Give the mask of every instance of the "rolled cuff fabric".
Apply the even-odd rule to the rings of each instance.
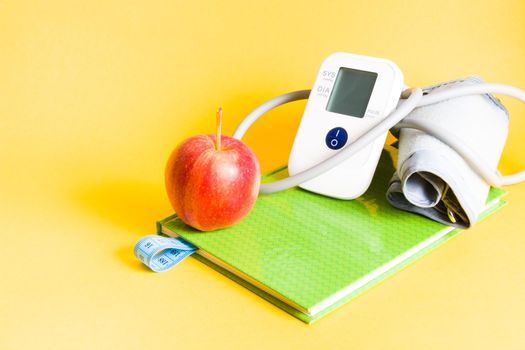
[[[391,205],[403,210],[414,212],[445,224],[463,228],[467,228],[474,224],[483,210],[490,186],[473,171],[465,161],[451,148],[432,136],[418,130],[404,128],[399,131],[399,147],[396,173],[392,176],[386,196]],[[423,120],[429,124],[434,123],[449,130],[453,136],[464,142],[466,146],[475,151],[482,160],[496,170],[508,134],[508,112],[494,96],[486,94],[460,97],[417,108],[407,116],[404,120]],[[423,89],[424,93],[430,94],[434,91],[439,91],[460,85],[481,83],[481,79],[472,77],[448,82]]]

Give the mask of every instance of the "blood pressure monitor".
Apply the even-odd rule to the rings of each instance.
[[[404,86],[402,73],[395,63],[388,60],[345,53],[335,53],[326,58],[322,64],[311,92],[296,135],[288,164],[289,175],[294,175],[310,168],[338,152],[364,134],[371,128],[380,122],[396,107]],[[319,176],[300,185],[304,189],[332,197],[343,199],[353,199],[364,193],[370,184],[387,135],[386,131],[373,142],[350,158]]]

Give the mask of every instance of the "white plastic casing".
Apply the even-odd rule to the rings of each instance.
[[[345,53],[334,53],[325,59],[321,66],[314,85],[312,89],[295,138],[288,164],[289,175],[294,175],[311,167],[332,156],[346,147],[381,121],[394,109],[398,102],[404,86],[402,73],[395,63],[388,60]],[[366,191],[370,184],[381,153],[387,134],[387,132],[352,157],[334,168],[319,176],[300,185],[304,189],[331,197],[343,199],[353,199],[360,196]],[[327,111],[327,104],[338,73],[341,67],[349,68],[362,71],[378,73],[364,117],[360,118]],[[326,138],[329,131],[337,127],[344,128],[349,136],[344,148],[333,150],[327,146]]]

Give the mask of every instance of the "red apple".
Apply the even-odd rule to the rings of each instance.
[[[210,231],[231,226],[242,220],[251,210],[256,200],[260,184],[260,170],[258,161],[255,155],[248,146],[241,141],[227,136],[220,136],[220,124],[223,110],[219,109],[217,127],[217,135],[197,135],[182,142],[172,153],[167,164],[165,175],[166,188],[169,199],[173,208],[179,217],[187,224],[199,230]]]

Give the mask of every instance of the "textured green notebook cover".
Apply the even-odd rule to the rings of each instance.
[[[334,199],[318,195],[296,188],[277,193],[259,196],[253,211],[240,224],[227,229],[205,233],[197,231],[185,225],[174,214],[158,223],[158,233],[178,235],[200,248],[199,253],[205,256],[193,255],[198,259],[305,322],[310,323],[318,319],[384,279],[460,232],[415,214],[404,212],[391,207],[385,198],[388,182],[394,170],[388,153],[384,151],[371,186],[363,196],[355,200],[347,201]],[[506,192],[500,189],[492,189],[487,202],[490,203],[484,217],[505,204],[498,199]],[[267,181],[287,174],[286,170],[282,169],[267,176]],[[209,260],[219,262],[222,267]]]

